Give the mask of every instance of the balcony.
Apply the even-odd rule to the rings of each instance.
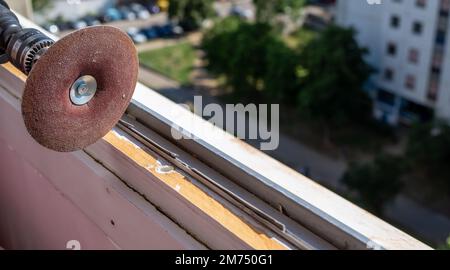
[[[224,133],[220,136],[200,133],[196,127],[210,124],[143,85],[138,84],[131,104],[119,124],[101,140],[82,151],[61,154],[48,150],[34,142],[25,129],[20,110],[20,101],[26,77],[8,63],[0,67],[0,246],[6,249],[64,249],[74,247],[84,249],[300,249],[308,250],[339,249],[430,249],[422,243],[239,140]],[[174,124],[196,139],[174,140],[169,132]],[[31,22],[21,17],[23,26],[39,28]],[[185,118],[193,119],[186,123]]]

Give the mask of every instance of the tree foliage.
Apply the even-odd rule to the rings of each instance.
[[[366,50],[359,47],[355,39],[353,30],[332,26],[327,29],[316,39],[310,42],[300,54],[300,66],[297,71],[300,80],[301,90],[298,96],[298,102],[300,111],[312,119],[324,123],[331,128],[353,123],[366,123],[371,121],[372,103],[368,95],[363,90],[363,86],[371,73],[371,69],[363,59]]]
[[[263,79],[264,83],[264,93],[267,98],[274,102],[282,102],[291,105],[295,105],[296,101],[295,97],[297,96],[299,90],[300,90],[296,71],[298,64],[298,53],[285,45],[285,44],[278,40],[277,42],[271,42],[266,45],[266,53],[265,55],[267,63]]]
[[[227,83],[234,91],[235,97],[246,99],[253,98],[258,95],[265,95],[280,100],[286,97],[286,93],[296,91],[296,87],[295,83],[296,77],[295,71],[296,61],[296,57],[295,52],[286,46],[272,30],[268,24],[264,23],[251,24],[234,17],[230,17],[217,24],[205,36],[203,43],[203,49],[205,50],[209,64],[209,69],[216,74],[225,76]]]
[[[254,102],[259,98],[265,98],[270,102],[287,104],[297,107],[302,116],[324,131],[323,135],[326,142],[333,141],[347,145],[359,147],[367,144],[360,135],[370,133],[384,138],[384,132],[379,132],[372,118],[372,100],[362,88],[372,71],[363,58],[366,50],[359,47],[354,38],[354,31],[333,26],[323,32],[313,35],[296,35],[287,40],[277,33],[269,23],[249,23],[232,16],[218,23],[206,33],[203,42],[203,48],[206,53],[210,71],[225,78],[227,84],[233,91],[234,97]],[[292,42],[292,39],[303,39],[298,42]]]
[[[204,20],[212,15],[213,13],[212,5],[214,1],[212,0],[178,0],[170,2],[168,13],[170,18],[178,20],[181,26],[187,30],[195,30],[199,28]]]
[[[378,214],[382,213],[385,205],[394,198],[400,192],[402,185],[401,179],[402,171],[401,159],[393,156],[382,155],[376,158],[373,163],[358,165],[353,165],[345,174],[341,180],[350,190],[356,193],[356,197],[352,199],[368,210]]]
[[[450,158],[450,127],[444,123],[430,123],[426,124],[422,124],[414,127],[410,134],[406,154],[410,168],[413,173],[413,176],[419,177],[424,184],[433,185],[435,190],[439,193],[447,196],[450,195],[450,168],[449,164]]]
[[[265,0],[253,0],[256,10],[256,15],[257,21],[262,22],[269,22],[278,14],[289,14],[293,17],[298,16],[302,7],[306,4],[306,0],[269,0],[271,1]]]
[[[50,7],[51,7],[53,1],[51,0],[32,0],[32,4],[33,10],[38,11],[42,11]]]
[[[449,236],[446,241],[445,249],[448,250],[450,250],[450,236]]]
[[[354,31],[333,26],[321,33],[318,38],[310,39],[307,44],[302,44],[301,49],[289,48],[273,30],[268,23],[258,23],[252,24],[242,21],[237,18],[231,17],[216,24],[205,36],[203,44],[209,63],[209,69],[218,75],[225,75],[227,82],[235,92],[236,96],[246,98],[262,94],[274,101],[298,105],[300,111],[305,115],[331,128],[349,124],[366,124],[371,121],[372,103],[368,95],[362,89],[371,72],[371,68],[366,63],[363,58],[366,51],[358,46],[354,38]]]

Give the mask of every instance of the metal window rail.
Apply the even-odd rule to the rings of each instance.
[[[184,121],[191,113],[139,83],[126,114],[112,132],[124,139],[131,145],[173,165],[188,177],[193,184],[216,200],[253,227],[280,243],[283,247],[291,249],[368,249],[375,248],[388,249],[429,249],[429,247],[303,176],[261,152],[254,149],[230,135],[219,137],[198,132],[196,127],[210,124],[198,117],[194,117],[192,122]],[[217,227],[205,212],[190,219],[183,218],[181,211],[174,208],[166,201],[178,199],[178,193],[163,193],[174,198],[160,197],[158,187],[135,177],[129,172],[140,169],[124,163],[132,163],[133,159],[129,154],[130,161],[119,160],[115,155],[128,155],[125,151],[120,151],[119,147],[112,147],[110,140],[105,139],[83,151],[116,175],[130,187],[156,205],[165,214],[208,247],[213,248],[245,248],[245,245],[237,245],[239,234],[235,240],[226,233],[222,235],[220,230],[233,231],[224,225]],[[4,67],[0,67],[0,85],[16,97],[20,97],[23,86],[23,78],[19,78]],[[196,140],[174,140],[171,135],[171,128],[175,124]],[[38,28],[33,23],[19,16],[23,26]],[[221,245],[216,242],[222,237],[231,239],[229,245]],[[188,204],[186,209],[200,206]],[[256,248],[249,244],[247,248]]]

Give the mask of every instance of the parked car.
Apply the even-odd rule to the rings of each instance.
[[[175,25],[168,23],[170,24],[163,25],[160,30],[162,37],[170,37],[182,35],[184,32],[183,28],[181,26]]]
[[[157,5],[155,1],[150,1],[144,5],[147,10],[152,14],[157,14],[161,12],[159,11],[161,11],[159,6]]]
[[[142,5],[138,3],[133,3],[129,6],[130,10],[131,10],[136,14],[138,18],[144,20],[150,18],[150,12]]]
[[[159,37],[163,38],[170,37],[172,34],[171,29],[165,25],[166,26],[156,25],[158,26],[154,26],[154,28],[157,33]]]
[[[155,28],[156,27],[150,27],[146,28],[143,28],[140,32],[146,36],[148,40],[157,38],[159,37],[158,32]]]
[[[184,29],[180,26],[178,25],[174,25],[176,26],[172,26],[172,31],[175,36],[179,36],[184,34]]]
[[[230,11],[230,15],[232,16],[236,16],[244,19],[249,20],[253,17],[254,17],[253,11],[249,9],[243,8],[239,6],[233,6]]]
[[[49,24],[47,25],[42,26],[45,28],[43,29],[45,29],[51,33],[55,34],[59,32],[60,32],[60,30],[57,24]]]
[[[122,20],[123,18],[121,13],[118,9],[114,8],[108,8],[101,17],[101,21],[105,23],[115,21]]]
[[[71,22],[70,25],[72,29],[74,29],[78,30],[84,28],[88,26],[87,22],[83,20],[78,20]]]
[[[58,28],[60,32],[65,31],[72,29],[70,23],[68,22],[60,22],[55,25],[58,27]]]
[[[131,36],[132,35],[134,35],[140,32],[141,31],[137,28],[135,27],[132,27],[128,28],[126,32],[127,32],[127,34]]]
[[[136,34],[131,37],[133,41],[135,44],[139,44],[147,42],[147,40],[146,36],[140,33],[138,33]]]
[[[91,26],[100,25],[101,23],[101,22],[98,17],[94,16],[87,16],[82,19],[88,24],[86,25]]]
[[[121,6],[123,7],[119,7],[119,12],[120,12],[123,19],[127,20],[132,21],[137,19],[137,15],[129,8],[125,6]]]
[[[127,33],[136,45],[137,44],[143,43],[147,41],[147,37],[142,33],[141,32],[138,28],[132,27],[127,30]]]

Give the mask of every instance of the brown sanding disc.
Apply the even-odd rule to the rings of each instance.
[[[113,27],[101,26],[84,28],[66,36],[50,47],[48,51],[37,61],[27,79],[22,99],[22,112],[24,121],[29,133],[39,143],[47,148],[61,152],[76,151],[92,144],[109,132],[118,121],[125,111],[132,97],[136,85],[138,72],[138,61],[136,49],[130,38],[123,32]],[[72,103],[70,99],[70,87],[80,76],[91,75],[97,80],[97,90],[94,97],[87,104],[79,106]]]

